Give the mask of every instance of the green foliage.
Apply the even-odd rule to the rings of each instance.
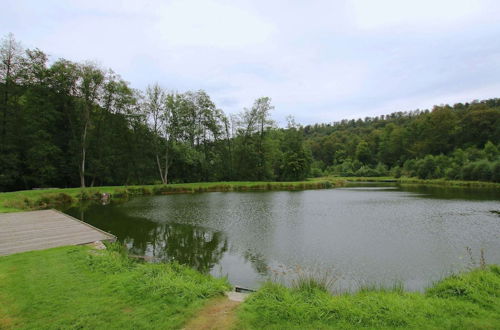
[[[493,161],[498,158],[499,152],[497,147],[490,141],[489,141],[485,144],[484,148],[484,152],[486,155],[489,161]]]
[[[358,143],[356,147],[355,154],[356,159],[362,163],[367,164],[369,164],[371,160],[371,153],[367,142],[363,140]]]
[[[500,160],[494,163],[492,169],[492,181],[495,182],[500,182]]]
[[[434,156],[428,155],[421,159],[407,160],[404,164],[402,174],[409,177],[417,177],[421,179],[430,179],[445,178],[449,180],[464,180],[487,181],[498,182],[497,174],[498,168],[496,164],[500,161],[489,161],[490,157],[485,157],[489,154],[486,151],[487,147],[486,144],[483,150],[472,147],[465,149],[467,150],[458,149],[448,156],[442,155]],[[491,149],[491,144],[488,144],[490,149],[489,155],[492,155]]]
[[[397,112],[389,115],[361,120],[345,120],[331,124],[319,124],[304,127],[306,143],[310,146],[314,161],[321,161],[328,170],[329,174],[340,176],[375,175],[370,171],[376,163],[384,164],[391,170],[396,167],[394,176],[407,176],[428,179],[442,178],[470,180],[493,180],[493,167],[499,156],[498,147],[500,143],[500,99],[492,99],[478,102],[433,107],[432,111]],[[490,162],[491,176],[485,162]]]
[[[268,283],[246,300],[240,311],[241,327],[249,329],[321,329],[332,328],[347,329],[370,328],[454,328],[462,329],[475,328],[497,328],[500,324],[500,272],[498,266],[492,266],[486,269],[453,276],[437,283],[424,294],[404,292],[399,285],[392,289],[364,289],[357,293],[333,296],[320,288],[316,289],[311,285],[289,289],[278,284]]]

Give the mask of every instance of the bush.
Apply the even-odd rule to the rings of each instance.
[[[377,176],[385,176],[389,174],[389,170],[388,170],[387,166],[382,163],[378,163],[375,169],[377,173]]]
[[[396,165],[390,171],[390,175],[396,178],[400,178],[402,174],[402,168],[400,166]]]
[[[473,171],[475,166],[474,163],[467,163],[462,167],[461,174],[461,178],[464,180],[473,180]]]
[[[455,180],[460,178],[460,169],[454,164],[450,167],[445,169],[444,174],[445,178],[449,180]]]
[[[437,177],[435,174],[437,168],[434,156],[428,155],[423,159],[419,160],[417,163],[417,174],[420,179],[432,179]]]
[[[374,169],[369,167],[369,166],[364,165],[354,173],[356,174],[354,175],[361,177],[373,177],[378,176],[378,172]]]
[[[73,198],[69,195],[64,193],[60,193],[56,194],[45,194],[41,196],[34,202],[34,206],[38,208],[48,208],[60,205],[65,205],[70,204],[73,202]]]
[[[472,172],[472,176],[473,180],[487,181],[491,180],[492,174],[492,170],[489,162],[484,160],[475,163]]]
[[[320,168],[314,167],[315,168],[311,168],[311,176],[314,177],[320,177],[324,176],[324,174],[322,170]]]
[[[492,169],[492,181],[496,182],[500,182],[500,161],[497,161],[493,164]]]

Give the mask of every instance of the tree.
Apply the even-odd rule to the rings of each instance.
[[[489,141],[485,144],[484,149],[484,151],[489,161],[493,161],[494,160],[498,157],[499,153],[498,148],[490,141]]]
[[[1,113],[0,122],[0,186],[12,186],[16,185],[20,177],[20,171],[21,160],[15,146],[16,132],[15,128],[17,124],[15,107],[17,109],[15,90],[17,89],[18,75],[22,59],[22,49],[20,44],[15,40],[13,35],[9,34],[1,41],[0,48],[0,109]]]
[[[9,110],[9,96],[13,88],[17,81],[19,71],[21,66],[22,58],[22,53],[23,51],[20,43],[16,41],[12,33],[2,40],[0,47],[0,79],[3,84],[2,115],[2,121],[0,145],[3,145],[6,137],[7,123],[7,118]]]
[[[355,154],[357,160],[364,164],[369,164],[371,159],[371,154],[370,149],[367,142],[363,140],[357,144]]]
[[[148,120],[152,126],[154,137],[153,145],[155,146],[155,159],[162,183],[167,185],[169,164],[168,157],[168,151],[164,153],[167,155],[162,163],[160,154],[162,147],[162,139],[166,138],[165,134],[168,134],[167,130],[170,117],[167,113],[169,111],[166,107],[166,98],[167,96],[165,91],[157,82],[155,84],[148,86],[146,90],[146,95],[144,103],[145,112],[148,116]]]
[[[303,132],[301,127],[297,125],[292,117],[288,117],[288,125],[285,131],[281,148],[283,153],[283,160],[280,169],[280,174],[279,179],[285,181],[293,181],[305,179],[309,174],[311,167],[312,158],[310,150],[306,149],[304,142]]]
[[[86,63],[78,66],[78,82],[76,90],[76,95],[79,100],[79,110],[81,117],[81,138],[80,142],[81,150],[81,156],[79,169],[80,179],[80,186],[85,188],[85,169],[87,153],[87,142],[89,129],[94,109],[99,105],[104,79],[104,72],[93,63]]]

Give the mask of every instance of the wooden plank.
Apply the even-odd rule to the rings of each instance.
[[[5,255],[33,250],[37,250],[67,245],[75,245],[84,244],[96,241],[115,241],[116,237],[77,219],[55,210],[44,210],[38,211],[0,214],[0,255]]]

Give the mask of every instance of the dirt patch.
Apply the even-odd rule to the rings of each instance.
[[[188,322],[183,329],[188,330],[201,330],[224,329],[233,329],[237,320],[235,312],[237,307],[239,306],[241,302],[229,300],[226,296],[218,298],[212,300],[197,314],[195,318]]]
[[[0,329],[14,329],[14,324],[16,324],[15,319],[5,316],[0,315]]]
[[[18,319],[12,317],[7,314],[9,314],[7,308],[8,305],[12,306],[7,301],[3,295],[0,295],[0,329],[14,329],[18,323]],[[5,305],[1,305],[4,304],[5,302]]]

